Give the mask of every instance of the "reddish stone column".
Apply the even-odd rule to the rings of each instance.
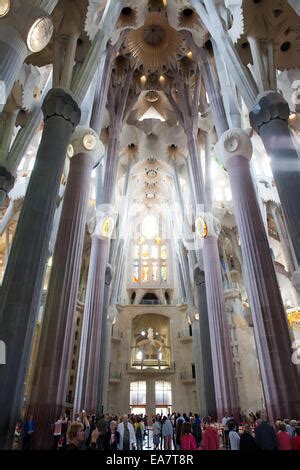
[[[252,155],[252,145],[248,134],[240,129],[231,129],[223,134],[216,147],[217,153],[222,160],[229,174],[237,223],[240,237],[244,266],[245,281],[251,307],[256,344],[266,405],[269,417],[273,422],[279,418],[300,416],[300,380],[297,368],[292,362],[292,344],[289,329],[273,264],[267,237],[251,175],[249,161]]]
[[[79,126],[73,136],[68,152],[71,157],[69,174],[65,192],[60,222],[53,257],[53,262],[43,320],[36,366],[34,376],[30,408],[36,423],[36,431],[33,437],[33,447],[37,449],[51,449],[53,438],[53,424],[58,416],[64,409],[67,391],[76,321],[76,304],[82,256],[91,171],[104,152],[104,148],[93,130],[85,126]]]
[[[74,404],[74,412],[78,412],[83,408],[90,412],[96,412],[98,404],[98,397],[100,374],[100,357],[101,345],[104,290],[106,263],[107,264],[109,253],[110,239],[104,235],[101,228],[105,219],[111,216],[111,200],[112,202],[118,161],[118,140],[116,131],[112,130],[108,145],[103,190],[103,204],[97,209],[96,224],[92,231],[92,242],[84,312],[77,377]]]
[[[202,217],[208,231],[203,243],[203,263],[204,267],[207,305],[213,371],[215,394],[216,408],[219,419],[223,418],[225,410],[238,417],[239,406],[236,381],[235,377],[228,322],[226,314],[224,295],[220,266],[217,238],[218,234],[215,229],[214,223],[214,219],[210,213],[204,214],[204,219],[200,212],[197,216],[198,222]],[[200,160],[199,147],[195,137],[190,136],[188,142],[195,192],[195,198],[198,206],[197,210],[207,206],[206,195],[204,191],[204,184]],[[205,323],[205,318],[201,318],[201,323]]]

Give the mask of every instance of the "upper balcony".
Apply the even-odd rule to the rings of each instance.
[[[173,362],[165,366],[153,365],[152,366],[138,365],[134,366],[128,363],[126,365],[126,372],[130,374],[138,374],[140,373],[144,375],[158,375],[156,374],[163,375],[174,374],[175,372],[175,362]]]

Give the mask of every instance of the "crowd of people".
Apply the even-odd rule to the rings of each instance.
[[[84,412],[75,415],[73,421],[65,415],[58,417],[53,425],[53,450],[106,450],[110,451],[123,450],[143,450],[147,442],[147,450],[151,447],[155,450],[219,450],[300,450],[300,421],[285,419],[277,420],[274,427],[269,423],[265,413],[250,413],[247,417],[242,415],[239,422],[226,412],[220,424],[211,416],[201,418],[198,414],[173,413],[166,416],[158,414],[150,418],[142,415],[133,415],[113,416],[108,414],[97,417],[93,415],[88,415]],[[31,449],[31,438],[34,432],[38,432],[33,417],[29,416],[23,424],[19,423],[16,428],[16,438],[23,450]],[[151,433],[151,442],[149,447]]]

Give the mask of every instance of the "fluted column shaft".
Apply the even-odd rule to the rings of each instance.
[[[7,348],[7,364],[0,367],[0,401],[2,412],[2,419],[0,425],[0,448],[9,448],[12,442],[16,421],[19,415],[23,400],[23,390],[36,324],[45,263],[60,180],[64,165],[67,146],[75,125],[80,121],[80,111],[77,105],[71,97],[61,89],[52,89],[47,95],[43,104],[43,110],[45,123],[41,142],[37,153],[35,166],[32,173],[15,234],[1,291],[0,330],[1,340],[5,341]]]
[[[109,316],[108,312],[108,308],[105,308],[104,315],[106,315],[106,320],[103,326],[103,330],[104,334],[102,340],[104,355],[102,356],[103,360],[101,359],[102,363],[101,372],[101,378],[100,385],[101,387],[99,395],[98,406],[98,410],[103,410],[103,412],[107,412],[108,385],[109,385],[109,371],[110,359],[111,345],[112,323],[113,319]]]
[[[100,371],[100,355],[102,330],[103,304],[104,289],[106,262],[107,262],[109,253],[109,239],[100,239],[94,234],[92,237],[92,243],[85,304],[83,329],[80,350],[80,355],[78,371],[78,382],[76,385],[76,390],[74,404],[74,410],[78,411],[84,407],[86,409],[91,412],[95,412],[98,405],[97,399]],[[103,188],[103,202],[109,204],[113,194],[113,183],[115,180],[117,165],[116,151],[118,141],[113,133],[110,139],[108,145]],[[111,162],[111,160],[116,160],[116,162]]]
[[[103,312],[101,330],[100,355],[100,359],[101,363],[99,379],[98,388],[98,401],[97,410],[103,411],[104,407],[104,399],[105,391],[104,387],[105,375],[108,371],[109,361],[109,344],[111,340],[110,335],[108,338],[109,328],[109,312],[108,314],[110,288],[112,279],[112,267],[109,265],[107,265],[105,275],[104,293],[103,302]]]
[[[17,78],[23,63],[28,53],[28,50],[25,42],[16,29],[9,25],[5,24],[1,24],[0,33],[0,107],[0,112],[2,112],[8,97],[12,89],[14,83]]]
[[[84,152],[81,145],[78,153],[71,158],[69,174],[65,192],[59,227],[53,257],[53,261],[43,321],[37,362],[30,406],[38,428],[34,436],[34,447],[42,449],[51,448],[52,438],[52,427],[58,415],[63,411],[66,399],[72,351],[76,322],[76,304],[82,256],[91,171],[95,163],[101,157],[92,152]],[[71,141],[75,148],[79,138],[80,143],[84,135],[92,132],[84,126],[79,126]]]
[[[230,336],[226,313],[221,272],[220,267],[217,238],[214,234],[210,234],[204,239],[203,248],[203,260],[205,276],[206,295],[211,349],[211,356],[214,380],[215,398],[218,417],[222,417],[225,411],[232,413],[236,416],[239,408],[237,391],[230,340]],[[200,157],[196,138],[189,138],[188,142],[195,189],[195,198],[198,206],[202,203],[202,211],[207,204],[202,173],[200,166]],[[202,333],[204,337],[208,329],[208,325],[204,326],[206,316],[204,312],[202,319]],[[208,354],[206,361],[210,359]],[[209,390],[214,390],[211,386]],[[203,304],[203,298],[201,302]]]
[[[201,416],[208,415],[216,415],[216,403],[212,359],[212,353],[210,339],[209,320],[205,276],[204,272],[197,267],[194,273],[194,278],[196,289],[196,304],[198,308],[199,318],[194,318],[193,323],[193,343],[197,344],[198,352],[194,352],[201,357],[201,360],[195,360],[196,364],[196,377],[199,388],[199,411]]]
[[[259,134],[270,157],[272,171],[280,199],[287,226],[298,264],[300,267],[300,160],[289,130],[288,121],[290,112],[288,104],[279,93],[270,91],[259,95],[256,105],[250,113],[250,123]]]
[[[229,328],[226,313],[222,279],[220,268],[219,255],[216,236],[209,236],[204,239],[203,256],[206,286],[206,292],[208,308],[209,329],[210,333],[213,370],[217,412],[219,418],[223,417],[225,410],[237,416],[239,408],[238,401],[236,380],[235,378]]]
[[[100,370],[101,365],[100,362],[101,343],[103,319],[103,303],[105,279],[105,264],[109,254],[109,239],[98,239],[95,235],[92,240],[92,250],[90,260],[90,265],[87,285],[85,309],[84,315],[89,312],[88,332],[86,346],[85,367],[83,388],[82,395],[82,403],[87,411],[96,413],[98,404],[98,397]]]
[[[217,145],[218,151],[222,154],[224,163],[229,175],[240,238],[244,264],[244,272],[246,285],[251,307],[258,356],[266,406],[270,420],[274,421],[280,417],[287,416],[300,416],[300,399],[299,395],[300,379],[296,365],[291,362],[291,337],[272,260],[271,254],[251,175],[249,162],[252,151],[251,141],[244,131],[237,129],[233,129],[224,135]],[[228,148],[233,148],[232,153]]]

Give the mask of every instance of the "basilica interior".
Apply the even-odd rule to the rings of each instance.
[[[45,448],[51,439],[50,425],[63,410],[72,415],[84,409],[91,413],[167,414],[176,411],[219,416],[265,410],[271,422],[279,417],[300,419],[300,169],[299,154],[300,116],[300,4],[295,0],[0,0],[0,409],[0,449],[11,449],[16,421],[30,412],[41,430],[35,438],[34,448]]]

